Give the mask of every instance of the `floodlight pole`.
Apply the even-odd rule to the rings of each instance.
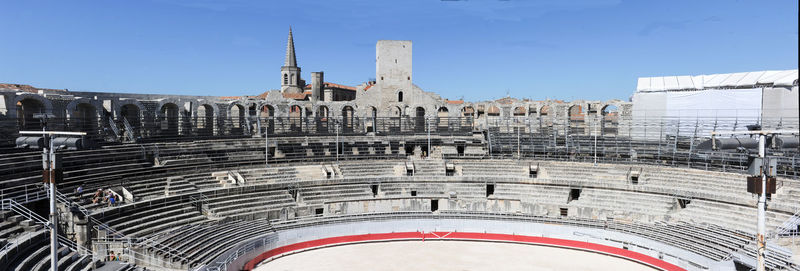
[[[758,202],[758,222],[757,227],[758,225],[757,245],[758,243],[757,256],[758,260],[757,265],[757,271],[763,271],[765,270],[766,246],[765,235],[766,227],[765,223],[766,209],[766,203],[767,171],[768,164],[764,154],[766,154],[765,149],[766,136],[763,134],[759,134],[759,157],[762,161],[761,179],[762,177],[761,191]]]
[[[48,172],[46,180],[43,181],[48,184],[49,204],[49,222],[51,230],[50,232],[51,246],[50,245],[51,264],[52,270],[58,270],[58,256],[57,249],[58,251],[57,215],[55,191],[56,191],[55,176],[55,159],[53,141],[48,135],[47,140],[49,144],[49,154],[48,152],[48,148],[43,148],[43,159],[44,157],[43,170]]]
[[[766,156],[766,135],[789,134],[798,134],[798,131],[784,130],[776,130],[772,131],[766,130],[758,130],[754,131],[732,131],[728,132],[720,131],[715,131],[711,133],[712,139],[712,143],[714,143],[714,136],[722,134],[728,134],[732,135],[739,134],[757,134],[759,137],[758,155],[762,162],[761,169],[761,177],[762,181],[761,186],[761,191],[757,206],[757,259],[757,271],[765,271],[766,245],[766,227],[765,223],[766,211],[766,194],[768,167]]]
[[[50,211],[49,216],[50,240],[51,270],[58,270],[58,238],[57,225],[56,190],[56,173],[62,169],[56,167],[59,163],[56,161],[55,148],[53,141],[53,135],[86,135],[86,132],[68,132],[46,131],[44,127],[42,131],[20,131],[19,134],[32,134],[36,135],[40,134],[45,138],[47,147],[43,147],[43,169],[45,173],[42,181],[48,185],[49,207]]]
[[[267,122],[264,134],[265,134],[265,167],[268,167],[268,163],[269,149],[268,137],[269,127],[269,121],[267,121]]]

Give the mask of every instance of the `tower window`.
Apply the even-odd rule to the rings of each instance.
[[[403,92],[401,91],[402,92],[398,92],[398,102],[403,102]]]
[[[382,75],[381,80],[384,80],[384,77]]]
[[[283,83],[284,85],[288,85],[288,74],[284,74]]]
[[[397,63],[397,59],[395,59],[395,63]]]

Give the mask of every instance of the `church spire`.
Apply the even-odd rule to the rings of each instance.
[[[297,65],[293,39],[291,27],[290,26],[287,45],[285,62],[284,66],[291,67],[296,67]]]

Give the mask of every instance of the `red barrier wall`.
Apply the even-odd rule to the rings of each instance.
[[[496,241],[543,245],[582,250],[600,253],[623,258],[651,266],[655,268],[667,271],[685,271],[685,269],[662,260],[643,254],[619,248],[586,242],[543,237],[485,233],[455,232],[431,232],[427,233],[415,232],[400,232],[394,233],[369,234],[333,237],[296,243],[273,249],[262,254],[251,260],[244,266],[244,270],[252,270],[259,262],[286,253],[307,249],[333,245],[374,241],[403,240],[445,239],[454,240],[473,240]]]

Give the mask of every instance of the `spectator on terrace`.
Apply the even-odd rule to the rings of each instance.
[[[114,252],[112,251],[111,250],[109,257],[109,261],[117,261],[118,259]]]
[[[94,194],[93,196],[92,203],[97,203],[104,194],[102,189],[98,189]]]
[[[114,206],[115,206],[116,202],[116,200],[114,196],[110,196],[109,198],[108,205],[109,207]]]

